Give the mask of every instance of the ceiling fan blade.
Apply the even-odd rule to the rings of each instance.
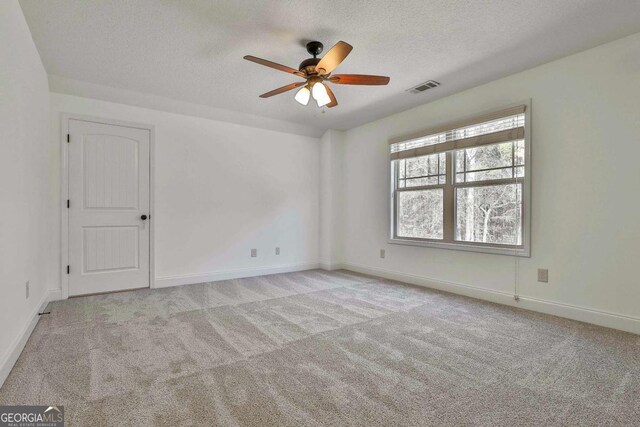
[[[274,62],[248,55],[243,57],[244,59],[255,63],[292,74],[305,78],[306,78],[305,73],[287,66],[282,65]]]
[[[347,43],[342,41],[339,41],[327,52],[316,66],[316,70],[320,75],[324,75],[329,73],[333,71],[347,56],[351,51],[353,47]]]
[[[331,100],[331,102],[325,105],[327,108],[331,108],[338,105],[337,99],[336,98],[334,94],[330,88],[329,85],[325,84],[325,87],[328,95]]]
[[[290,84],[273,90],[263,94],[259,96],[262,98],[266,98],[288,91],[297,88],[306,84],[308,83],[305,81],[303,82],[299,82]]]
[[[351,74],[338,74],[330,77],[329,80],[332,83],[338,84],[357,85],[387,85],[391,78],[384,76],[367,75]]]

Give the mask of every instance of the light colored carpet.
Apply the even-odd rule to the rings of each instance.
[[[68,425],[310,425],[479,425],[483,426],[550,425],[640,425],[640,336],[347,272],[309,271],[154,290],[147,290],[72,299],[49,304],[50,315],[42,317],[0,393],[0,404],[64,404]]]

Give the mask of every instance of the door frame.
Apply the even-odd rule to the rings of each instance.
[[[62,299],[69,299],[69,277],[65,269],[69,263],[69,213],[66,202],[69,198],[69,169],[67,136],[69,132],[69,121],[74,120],[148,130],[150,138],[149,143],[149,213],[151,220],[149,224],[149,288],[155,288],[155,214],[155,126],[146,124],[68,113],[61,113],[60,132],[61,164],[61,183],[60,200],[61,222],[60,246],[61,250],[60,265],[60,280],[62,295]]]

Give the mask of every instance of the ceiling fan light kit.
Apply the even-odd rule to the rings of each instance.
[[[245,56],[244,59],[303,78],[306,82],[293,83],[260,95],[261,98],[267,98],[302,86],[293,98],[302,105],[308,105],[311,96],[320,108],[324,106],[331,108],[338,104],[334,94],[327,83],[353,85],[385,85],[389,83],[389,77],[368,75],[351,74],[331,75],[332,71],[343,61],[352,50],[352,46],[345,42],[339,41],[321,58],[316,58],[323,50],[323,44],[317,41],[313,41],[306,44],[307,52],[314,56],[301,62],[298,70],[266,60],[249,55]]]
[[[298,91],[294,97],[295,100],[299,103],[305,106],[308,105],[311,94],[310,89],[306,86],[304,86]]]
[[[318,107],[324,106],[330,103],[331,100],[328,94],[327,89],[323,83],[318,82],[313,85],[312,90],[312,97],[316,100]]]

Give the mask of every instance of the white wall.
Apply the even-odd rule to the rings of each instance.
[[[638,270],[640,229],[640,34],[637,34],[371,123],[346,132],[344,168],[345,183],[344,262],[347,267],[506,302],[512,301],[516,272],[514,257],[388,244],[388,139],[477,113],[532,98],[532,258],[520,259],[518,278],[524,306],[640,332],[640,277]],[[536,268],[549,268],[550,284],[541,284],[536,281]],[[387,259],[379,259],[380,248],[386,248]],[[601,312],[615,314],[608,317]]]
[[[60,146],[60,113],[71,113],[155,125],[155,222],[155,276],[158,287],[317,266],[319,246],[319,139],[290,134],[74,96],[51,93],[51,144],[58,151]],[[250,258],[250,248],[258,248],[258,258]],[[275,256],[275,246],[281,247],[281,255]],[[55,190],[59,197],[59,183]]]
[[[48,131],[49,97],[47,76],[19,5],[17,1],[1,1],[0,6],[0,102],[0,210],[2,214],[0,219],[0,381],[1,385],[22,348],[37,316],[37,311],[46,300],[48,287],[52,279],[51,234],[51,220],[49,208],[51,203]],[[30,297],[26,299],[25,284],[30,280]]]
[[[320,188],[320,262],[322,267],[326,269],[333,269],[338,268],[343,256],[342,250],[343,246],[342,240],[343,234],[342,226],[344,222],[343,217],[344,204],[342,187],[343,179],[344,139],[344,132],[336,130],[327,130],[320,140],[320,171],[321,175]]]

